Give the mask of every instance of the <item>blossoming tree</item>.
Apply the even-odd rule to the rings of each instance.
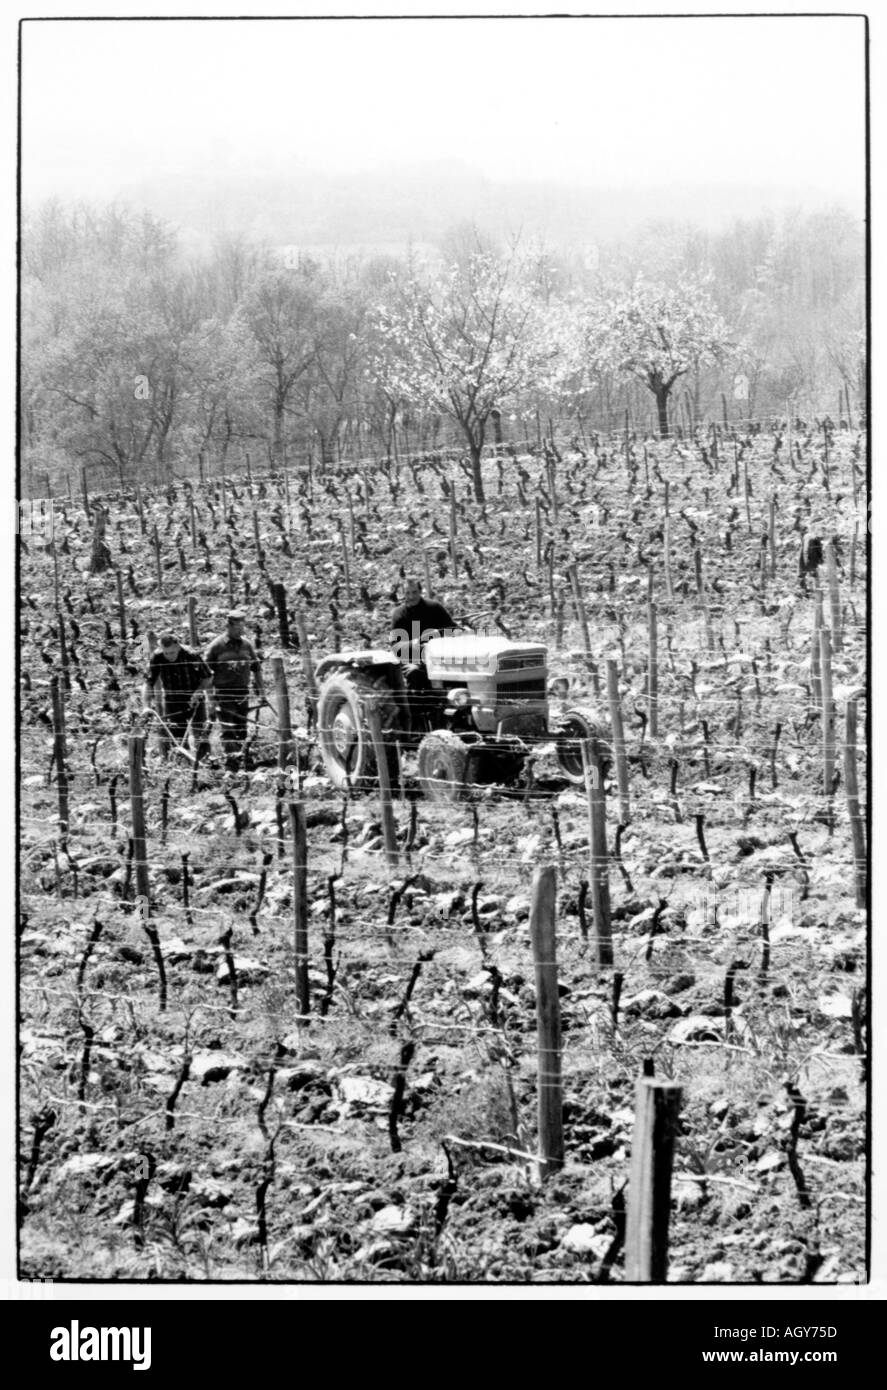
[[[583,330],[589,359],[639,380],[655,396],[660,433],[664,438],[669,434],[668,397],[679,378],[697,367],[723,360],[730,345],[729,332],[703,281],[685,279],[673,285],[653,284],[638,278],[629,290],[589,307]]]
[[[485,501],[481,466],[482,452],[493,411],[515,398],[537,388],[551,391],[562,355],[553,318],[538,297],[524,285],[516,251],[502,258],[480,248],[439,273],[412,265],[410,274],[393,283],[390,301],[377,310],[377,345],[370,358],[369,375],[387,394],[452,418],[462,432],[470,459],[473,490],[479,504]]]

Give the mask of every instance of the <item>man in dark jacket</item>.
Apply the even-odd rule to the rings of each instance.
[[[423,647],[429,637],[451,631],[459,626],[444,607],[435,601],[423,599],[421,582],[408,577],[405,581],[405,602],[396,609],[392,616],[389,643],[402,665],[410,709],[411,732],[422,731],[427,725],[427,708],[425,692],[430,688],[423,656]]]
[[[429,635],[451,630],[458,626],[445,608],[437,602],[423,598],[421,582],[409,577],[405,582],[405,602],[394,610],[391,621],[390,645],[403,663],[419,664],[421,660],[421,648]]]
[[[158,648],[151,656],[143,690],[143,707],[146,713],[155,709],[156,690],[159,683],[163,693],[163,720],[170,734],[182,745],[190,722],[203,723],[201,708],[204,696],[212,684],[211,672],[201,656],[181,644],[173,633],[166,632],[161,636]],[[168,736],[161,741],[165,747]]]
[[[254,646],[243,636],[244,616],[239,612],[233,611],[228,614],[226,632],[214,639],[204,651],[204,660],[211,673],[214,693],[214,702],[221,728],[223,746],[230,763],[241,751],[247,732],[249,682],[252,674],[255,691],[261,701],[265,696],[260,664]]]

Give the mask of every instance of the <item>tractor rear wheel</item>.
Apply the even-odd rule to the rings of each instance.
[[[422,791],[430,800],[440,802],[456,802],[465,796],[468,750],[462,740],[454,733],[445,729],[428,733],[419,744],[417,759],[417,774]]]
[[[332,673],[321,685],[317,705],[317,727],[320,750],[326,772],[333,786],[340,790],[365,788],[376,781],[377,769],[373,743],[362,706],[365,699],[381,699],[381,719],[390,779],[397,784],[397,754],[390,731],[398,725],[398,707],[393,693],[385,682],[360,671],[339,671]]]
[[[595,740],[600,742],[608,737],[605,727],[592,711],[582,708],[574,708],[566,711],[561,722],[556,741],[556,752],[559,768],[564,777],[573,784],[583,785],[585,778],[582,750],[582,744]]]

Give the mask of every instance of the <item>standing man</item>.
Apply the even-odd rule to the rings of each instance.
[[[199,654],[182,645],[173,633],[167,632],[161,636],[157,650],[152,654],[143,689],[143,709],[146,714],[155,709],[155,691],[159,681],[164,694],[164,720],[169,732],[164,734],[162,745],[166,750],[170,733],[180,745],[184,742],[189,723],[199,715],[204,693],[211,689],[212,679],[210,669]]]
[[[247,730],[249,681],[252,674],[255,693],[260,700],[265,700],[265,695],[260,665],[255,648],[244,636],[244,615],[238,611],[231,611],[227,617],[226,632],[213,640],[205,650],[204,659],[211,674],[214,691],[214,701],[221,728],[223,746],[230,766],[243,747]]]

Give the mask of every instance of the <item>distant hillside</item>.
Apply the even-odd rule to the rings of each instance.
[[[573,244],[591,240],[609,241],[651,220],[687,222],[712,231],[737,218],[751,218],[789,208],[811,210],[839,202],[822,189],[673,185],[657,188],[606,190],[537,182],[496,182],[455,161],[344,177],[281,171],[200,168],[139,179],[117,189],[118,200],[147,209],[181,227],[186,241],[207,242],[224,230],[279,244],[348,249],[394,250],[409,242],[437,242],[453,225],[471,220],[494,235],[518,231],[541,235],[552,244]],[[862,217],[862,206],[848,209]]]

